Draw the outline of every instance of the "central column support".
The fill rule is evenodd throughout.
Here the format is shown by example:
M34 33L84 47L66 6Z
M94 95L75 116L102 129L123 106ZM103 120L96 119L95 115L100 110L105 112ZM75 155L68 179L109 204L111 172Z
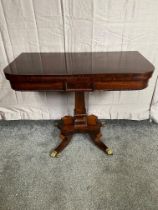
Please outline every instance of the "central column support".
M66 116L62 118L60 123L58 127L59 128L61 132L60 137L62 141L50 155L52 157L58 157L59 153L70 143L72 135L75 133L87 133L90 135L92 142L107 154L112 156L112 151L100 140L101 136L101 128L102 124L101 123L95 115L87 115L86 111L85 104L84 92L75 92L75 101L74 116Z
M85 103L84 92L75 92L75 102L74 117L74 125L76 128L82 126L87 126L87 116L86 112Z
M84 92L75 92L75 104L74 115L86 114L85 101Z

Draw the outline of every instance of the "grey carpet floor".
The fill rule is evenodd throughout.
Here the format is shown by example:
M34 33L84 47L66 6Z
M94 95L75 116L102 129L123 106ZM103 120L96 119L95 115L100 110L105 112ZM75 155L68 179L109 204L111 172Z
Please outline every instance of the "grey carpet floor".
M91 143L87 135L78 134L74 135L71 143L63 152L60 158L54 159L49 157L49 151L59 143L59 131L54 125L55 121L13 121L9 122L3 121L0 122L0 210L107 210L158 210L158 125L147 121L139 121L141 122L120 120L121 121L106 121L106 125L102 130L104 142L113 149L114 156L107 156Z

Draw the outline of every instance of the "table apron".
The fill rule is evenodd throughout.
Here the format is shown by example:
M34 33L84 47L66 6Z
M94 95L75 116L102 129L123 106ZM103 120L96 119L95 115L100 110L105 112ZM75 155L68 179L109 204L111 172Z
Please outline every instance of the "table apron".
M9 81L11 82L11 86L14 90L29 91L43 91L47 90L54 91L59 91L72 92L79 91L79 92L99 90L137 90L135 89L140 90L146 88L148 84L148 80L132 80L130 81L108 81L102 82L104 81L98 82L87 82L87 83L83 81L84 82L64 82L60 81L58 82L46 81L48 82L42 81L37 82L39 81L34 82L30 81L16 81L18 82Z

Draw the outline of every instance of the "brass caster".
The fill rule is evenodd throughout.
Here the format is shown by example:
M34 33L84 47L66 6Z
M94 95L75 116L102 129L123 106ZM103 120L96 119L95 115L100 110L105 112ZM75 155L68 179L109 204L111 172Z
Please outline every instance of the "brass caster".
M105 152L106 152L107 155L113 155L113 153L111 149L109 148L107 148Z
M50 155L51 157L55 158L59 157L59 153L58 152L54 150Z

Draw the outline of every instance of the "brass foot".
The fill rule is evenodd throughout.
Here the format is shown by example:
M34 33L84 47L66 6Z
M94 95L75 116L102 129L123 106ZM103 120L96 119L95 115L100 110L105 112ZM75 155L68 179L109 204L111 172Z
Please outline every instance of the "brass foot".
M107 155L113 155L113 153L111 149L109 148L107 148L105 152L106 152Z
M54 158L55 158L59 157L59 153L55 150L49 155Z

